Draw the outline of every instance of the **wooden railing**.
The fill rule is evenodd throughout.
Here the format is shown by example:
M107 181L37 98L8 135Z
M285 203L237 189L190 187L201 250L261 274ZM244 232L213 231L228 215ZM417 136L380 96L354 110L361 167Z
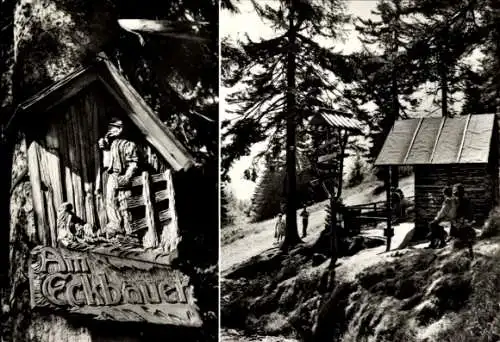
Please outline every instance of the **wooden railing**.
M363 204L348 206L347 207L351 214L351 219L356 220L361 223L366 223L376 221L382 221L387 219L387 201L377 201L379 202L374 202ZM414 203L414 196L410 197L405 197L405 200L411 203ZM397 217L393 217L393 222L400 218Z

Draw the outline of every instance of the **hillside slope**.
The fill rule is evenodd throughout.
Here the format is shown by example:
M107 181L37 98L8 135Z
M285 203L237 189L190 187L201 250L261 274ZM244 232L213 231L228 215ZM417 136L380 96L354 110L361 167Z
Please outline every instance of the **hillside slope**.
M241 243L246 246L245 257L235 257L239 262L225 261L223 268L221 308L222 337L225 342L275 341L339 341L350 342L365 341L369 342L390 341L426 342L437 341L499 341L500 335L500 238L478 241L474 247L475 257L472 261L466 251L448 246L439 250L423 249L424 244L396 251L398 245L412 225L403 224L395 227L396 235L393 242L394 250L385 254L385 246L366 249L353 256L340 258L338 266L333 270L328 269L328 261L318 264L310 248L316 236L311 236L301 245L287 255L283 255L277 248L268 248L273 240L266 240L264 232L252 233L230 244ZM260 251L249 258L253 240L252 236L261 236ZM373 229L362 232L366 236L381 236L382 230ZM366 194L352 192L353 196L370 197ZM321 209L317 209L316 220L320 221ZM322 227L316 227L314 231L318 234Z
M253 256L258 255L270 248L276 248L273 246L274 236L274 228L276 224L276 218L260 222L234 226L229 226L222 229L221 234L221 258L220 265L221 271L223 274L226 270L247 260ZM381 185L381 182L375 181L370 181L349 189L344 189L343 198L345 204L350 205L361 204L376 201L381 201L385 199L385 193L373 194L374 190ZM309 243L313 242L324 227L325 215L325 208L329 201L325 201L313 205L308 208L310 214L308 232L308 237L303 241ZM400 186L406 196L413 196L413 177L408 177L400 180ZM298 225L301 232L302 227L299 219Z

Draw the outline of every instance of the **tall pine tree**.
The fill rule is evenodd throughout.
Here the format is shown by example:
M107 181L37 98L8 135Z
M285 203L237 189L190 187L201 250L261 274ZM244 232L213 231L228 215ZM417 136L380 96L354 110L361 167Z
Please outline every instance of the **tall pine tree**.
M369 153L371 157L376 157L380 150L385 139L395 120L407 117L408 108L416 105L417 101L411 99L411 95L421 82L420 74L407 56L409 41L416 31L408 17L407 9L401 0L380 0L374 12L378 19L366 19L358 18L356 29L363 44L363 51L358 54L359 77L357 81L357 87L347 93L348 97L354 99L358 106L371 102L376 105L376 110L370 113L360 112L358 116L369 124L373 144Z
M275 37L254 42L249 39L241 44L246 57L239 60L240 64L233 73L224 79L226 86L230 87L239 83L242 87L227 97L228 104L236 104L240 107L234 113L237 119L223 124L227 129L223 136L230 141L222 150L223 167L227 170L234 159L249 153L251 144L268 139L269 147L266 151L267 161L274 160L286 152L286 189L287 199L286 212L287 226L283 248L286 249L300 241L297 230L296 213L296 154L297 146L303 136L301 128L305 119L322 107L331 107L333 99L339 96L338 80L333 76L337 75L348 81L352 76L349 64L344 56L334 53L317 43L317 38L333 39L338 37L338 28L347 21L344 11L344 3L339 0L285 0L276 2L274 7L269 3L252 2L257 13L277 31Z

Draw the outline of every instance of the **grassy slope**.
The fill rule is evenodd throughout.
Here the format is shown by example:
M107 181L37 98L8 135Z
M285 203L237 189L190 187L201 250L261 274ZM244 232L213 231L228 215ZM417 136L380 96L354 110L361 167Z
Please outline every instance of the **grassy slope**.
M365 341L471 341L491 341L498 340L500 331L499 308L498 301L500 297L498 290L500 283L500 244L498 239L480 242L475 246L476 257L472 262L466 252L449 247L439 251L431 250L407 250L390 262L375 265L358 274L354 282L354 289L351 293L344 312L347 325L342 333L344 342ZM331 321L322 321L317 325L331 325Z

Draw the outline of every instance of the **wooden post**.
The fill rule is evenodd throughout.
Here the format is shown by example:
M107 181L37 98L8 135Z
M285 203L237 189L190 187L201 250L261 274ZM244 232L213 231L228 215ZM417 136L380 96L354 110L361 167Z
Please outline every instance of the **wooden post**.
M396 164L396 166L391 166L391 179L390 183L392 187L397 188L395 189L399 188L399 168Z
M338 246L339 248L337 229L337 209L336 202L333 189L330 193L330 237L331 255L331 259L330 266L331 268L335 267L336 262L338 258Z
M144 237L143 242L143 247L148 248L154 248L158 246L158 238L156 232L154 213L149 184L149 174L146 170L142 173L143 189L143 196L145 208L145 218L147 226L147 231Z
M47 230L47 221L44 209L44 195L42 191L41 177L39 159L39 149L37 141L27 141L28 149L27 147L27 152L29 175L32 188L33 206L35 214L35 219L37 223L37 237L42 245L48 245L50 238L49 232Z
M394 236L392 225L392 205L391 201L392 197L391 188L391 167L387 167L386 172L386 178L385 182L386 186L387 202L387 208L386 206L387 214L387 226L384 232L385 237L386 236L387 240L387 244L386 251L390 251L391 245L391 241L393 234Z

